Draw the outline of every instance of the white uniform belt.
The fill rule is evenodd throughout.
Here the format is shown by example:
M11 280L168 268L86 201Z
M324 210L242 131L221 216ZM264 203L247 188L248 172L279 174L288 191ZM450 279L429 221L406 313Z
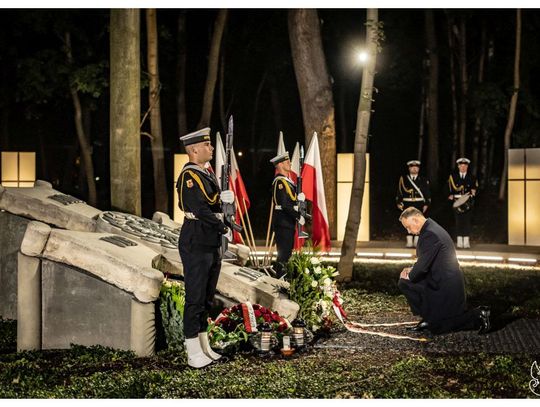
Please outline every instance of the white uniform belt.
M193 213L189 212L184 212L184 215L186 219L193 220L199 220ZM223 214L221 213L214 213L217 219L222 220L223 220Z
M278 210L282 210L282 206L280 205L276 205L275 204L274 209Z
M403 201L406 202L421 202L426 201L422 198L403 198Z
M463 196L460 194L454 194L453 197L455 198L459 198Z

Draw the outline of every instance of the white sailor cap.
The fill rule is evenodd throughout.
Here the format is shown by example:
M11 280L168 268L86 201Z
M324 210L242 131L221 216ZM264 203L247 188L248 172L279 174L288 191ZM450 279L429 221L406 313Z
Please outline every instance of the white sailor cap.
M205 127L207 128L204 128L188 134L184 136L180 137L180 141L182 141L183 145L186 146L193 144L199 143L201 142L210 141L210 133L211 129L209 127Z
M283 162L289 160L289 154L286 150L286 152L279 154L271 159L270 161L275 167L278 163Z
M467 158L463 157L459 158L456 161L457 164L470 164L471 161Z
M421 162L418 160L411 160L407 162L407 166L420 166Z

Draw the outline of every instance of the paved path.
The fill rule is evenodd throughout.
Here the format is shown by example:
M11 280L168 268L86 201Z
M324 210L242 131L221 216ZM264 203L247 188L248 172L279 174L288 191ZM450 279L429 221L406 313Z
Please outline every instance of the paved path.
M478 352L495 353L540 354L540 320L519 319L500 326L495 325L490 333L483 335L478 335L475 331L457 332L433 337L427 342L420 342L408 340L390 338L351 332L340 326L333 329L329 337L317 340L314 345L315 348L337 348L361 350L366 351L380 349L418 351L441 354L450 353L474 353ZM369 329L391 333L419 337L420 335L411 334L403 327L381 328L377 327Z

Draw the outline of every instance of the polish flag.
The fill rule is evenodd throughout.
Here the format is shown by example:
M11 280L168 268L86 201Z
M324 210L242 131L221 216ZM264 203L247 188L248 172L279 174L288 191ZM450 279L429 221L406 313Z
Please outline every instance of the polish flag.
M312 240L314 246L318 246L323 251L330 251L331 245L328 218L326 206L323 177L317 133L315 132L313 136L309 147L306 154L304 165L302 171L302 191L305 195L307 200L312 201Z
M231 173L229 177L229 187L235 194L235 196L238 201L236 208L235 220L237 224L242 225L241 216L245 216L246 213L250 206L250 202L238 165L233 148L231 151ZM216 138L215 160L216 162L216 176L221 187L222 170L226 159L226 152L220 135L218 131ZM241 235L237 232L233 230L233 239L234 243L242 243Z

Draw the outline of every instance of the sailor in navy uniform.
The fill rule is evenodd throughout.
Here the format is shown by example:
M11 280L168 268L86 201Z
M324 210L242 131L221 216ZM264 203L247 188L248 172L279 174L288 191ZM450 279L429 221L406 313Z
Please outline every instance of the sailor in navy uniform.
M401 176L398 183L398 187L396 195L396 204L398 209L402 211L410 207L414 207L421 211L425 214L431 204L430 184L428 178L419 175L419 173L421 162L417 160L412 160L407 162L408 170L408 174ZM406 247L417 247L418 237L408 233L406 237Z
M475 197L478 189L478 182L476 178L472 173L468 171L470 160L463 157L456 160L458 168L449 177L448 183L449 187L449 194L448 199L454 201L460 198L465 194L469 194ZM456 225L457 245L458 248L470 248L470 236L473 210L471 205L471 209L463 213L458 213L454 211Z
M198 368L203 367L220 358L219 354L213 352L209 345L207 330L207 319L214 297L221 266L221 252L222 236L230 231L223 221L221 202L234 203L234 195L232 191L221 192L215 175L206 169L206 165L212 158L214 149L210 141L210 128L205 128L179 138L184 145L190 161L183 167L176 184L179 200L179 206L186 216L179 235L179 251L183 266L185 289L184 326L185 342L189 365Z
M270 161L275 167L277 171L272 184L274 212L273 217L273 227L277 249L276 278L283 278L286 274L286 265L291 255L294 244L294 239L296 223L305 224L305 219L298 211L298 201L306 200L304 194L301 192L297 198L296 193L296 184L289 177L291 169L291 164L288 152L275 156Z

